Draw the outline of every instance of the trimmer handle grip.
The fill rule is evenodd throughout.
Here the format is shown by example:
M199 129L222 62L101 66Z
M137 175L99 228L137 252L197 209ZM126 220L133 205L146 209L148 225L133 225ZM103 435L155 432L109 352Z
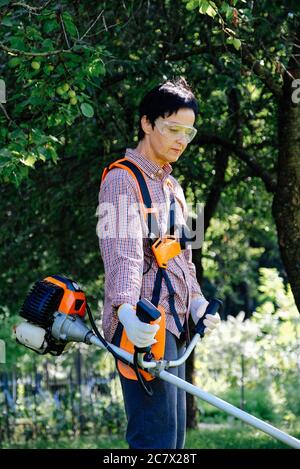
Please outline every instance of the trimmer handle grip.
M139 319L143 322L150 324L150 323L155 321L162 316L159 310L148 300L144 298L140 300L139 300L136 306L136 314L138 318ZM151 346L147 347L141 348L135 347L136 350L141 353L150 353L151 351Z
M136 314L139 319L143 322L148 323L148 324L158 319L161 315L160 311L148 300L144 298L140 300L139 300L136 306Z
M203 323L208 313L209 314L214 315L216 314L223 303L221 300L215 298L210 301L207 307L204 315L199 320L196 326L195 331L197 333L203 338L204 334L205 327L204 323Z

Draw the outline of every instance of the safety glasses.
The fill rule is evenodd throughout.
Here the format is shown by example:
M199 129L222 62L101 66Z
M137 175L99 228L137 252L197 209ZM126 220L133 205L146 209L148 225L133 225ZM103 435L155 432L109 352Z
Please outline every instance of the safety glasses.
M170 121L164 120L159 118L155 120L155 124L161 134L171 139L175 140L183 136L185 137L187 143L190 143L196 135L197 131L194 127L187 126Z

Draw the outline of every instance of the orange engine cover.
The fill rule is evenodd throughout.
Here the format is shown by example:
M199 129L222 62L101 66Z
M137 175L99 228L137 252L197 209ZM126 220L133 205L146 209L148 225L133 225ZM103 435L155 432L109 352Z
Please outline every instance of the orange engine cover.
M82 317L84 317L86 309L86 297L84 292L80 288L77 283L65 277L59 275L55 275L44 278L44 280L52 283L60 287L64 290L64 293L58 308L59 311L68 314L76 314Z

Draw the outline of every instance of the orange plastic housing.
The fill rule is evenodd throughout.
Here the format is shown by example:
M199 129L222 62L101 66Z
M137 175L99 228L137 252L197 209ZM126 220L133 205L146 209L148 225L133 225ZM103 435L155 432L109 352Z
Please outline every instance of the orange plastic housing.
M76 314L82 317L84 317L86 309L86 297L84 292L80 291L73 291L69 289L65 283L53 277L50 276L43 279L49 282L53 283L62 288L63 288L64 292L62 299L58 308L59 311L68 314Z
M181 248L180 244L176 239L170 235L164 238L159 238L152 244L151 248L155 257L159 267L163 268L167 268L167 263L168 261L181 253Z
M166 325L165 311L163 307L159 305L158 308L161 314L161 319L159 323L158 323L160 327L156 334L155 338L158 342L151 346L151 350L154 360L160 360L164 358L165 345ZM132 368L118 360L117 362L118 370L125 378L133 380L138 380L135 372ZM120 348L125 350L134 355L134 345L129 341L124 328L121 339ZM140 370L141 373L146 380L146 381L150 381L156 378L144 370ZM151 322L151 324L155 324L155 322Z

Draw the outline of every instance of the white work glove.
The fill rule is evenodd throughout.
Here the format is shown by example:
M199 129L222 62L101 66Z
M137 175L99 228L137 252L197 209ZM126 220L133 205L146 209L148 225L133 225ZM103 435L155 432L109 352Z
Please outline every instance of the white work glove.
M136 315L136 311L132 305L127 303L123 303L118 309L117 313L120 321L124 327L128 338L134 345L141 348L150 346L158 341L154 338L160 326L157 324L148 324L140 321Z
M197 324L199 320L205 313L207 307L209 303L204 297L199 295L200 296L193 297L191 301L190 311L191 311L192 318L195 324ZM221 320L218 312L214 315L208 314L202 323L206 326L204 330L204 335L209 335L215 328L219 326Z

